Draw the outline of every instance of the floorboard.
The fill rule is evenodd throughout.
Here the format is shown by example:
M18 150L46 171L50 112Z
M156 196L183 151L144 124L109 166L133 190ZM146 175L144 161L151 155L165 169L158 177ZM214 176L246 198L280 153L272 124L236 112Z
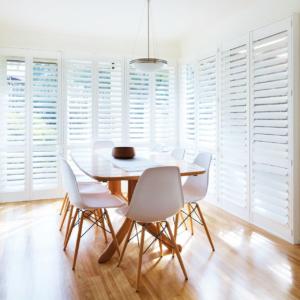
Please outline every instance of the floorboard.
M190 279L185 281L177 260L165 252L164 258L159 259L159 246L156 242L143 260L141 289L139 293L135 293L135 286L138 249L136 241L130 243L120 268L116 267L118 259L116 255L107 263L98 265L97 260L100 252L105 246L101 230L96 228L88 232L82 239L77 262L76 271L72 271L72 260L76 233L72 238L66 252L62 250L63 246L64 232L58 231L60 201L51 200L6 204L0 205L0 299L43 299L117 299L231 299L247 300L266 299L300 299L300 247L289 244L217 208L203 203L203 210L217 250L213 254L201 225L194 225L195 233L193 237L182 226L179 231L178 242L183 245L182 255ZM112 211L111 215L115 228L121 223L121 217ZM148 235L147 242L151 241Z

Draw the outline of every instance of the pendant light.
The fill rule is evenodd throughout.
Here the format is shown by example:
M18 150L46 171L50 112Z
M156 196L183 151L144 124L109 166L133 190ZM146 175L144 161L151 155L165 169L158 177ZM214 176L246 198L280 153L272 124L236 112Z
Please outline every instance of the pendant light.
M140 58L131 60L130 63L132 65L138 70L145 72L154 72L158 70L164 68L162 67L167 66L167 61L162 59L154 58L150 58L150 12L149 14L150 6L150 0L147 0L147 50L148 54L147 58Z

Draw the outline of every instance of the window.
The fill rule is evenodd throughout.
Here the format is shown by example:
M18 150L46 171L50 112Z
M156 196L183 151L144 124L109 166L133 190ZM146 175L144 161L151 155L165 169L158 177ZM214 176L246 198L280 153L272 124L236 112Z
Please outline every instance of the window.
M59 196L59 181L57 161L57 155L60 149L58 113L59 83L58 58L53 59L24 56L2 56L0 65L1 81L1 108L1 136L2 140L0 152L0 163L1 167L0 180L0 197L1 201L37 199L46 194L48 198Z
M219 188L221 201L228 209L238 211L239 216L246 216L248 213L248 189L249 155L249 120L248 116L249 112L248 71L248 37L234 43L224 46L221 53L221 97L220 138L220 184Z
M184 100L183 119L183 139L182 143L186 150L186 157L189 161L193 161L196 154L197 149L196 144L197 137L196 136L197 132L196 121L196 112L195 89L195 74L194 67L189 64L183 66L181 73L181 95Z
M121 61L115 60L117 61L99 62L97 71L98 77L98 90L97 88L98 96L97 102L98 106L97 111L98 116L97 118L98 122L97 129L97 139L102 140L110 140L116 143L121 143L124 139L122 133L123 125L123 96L124 98L122 63Z
M267 220L285 227L289 226L291 219L290 213L291 199L290 185L291 173L291 123L290 119L291 95L291 89L289 71L290 54L289 47L289 23L285 21L278 24L275 27L271 26L264 30L258 30L253 33L253 41L251 46L252 56L252 96L251 100L252 110L251 118L252 130L252 172L253 176L252 187L252 202L254 222L258 224L266 223Z
M169 66L168 69L162 70L155 73L154 78L155 82L154 83L154 99L153 122L153 139L155 144L162 145L172 145L176 144L177 138L177 104L175 94L175 69L173 66Z
M92 63L83 61L68 61L66 65L67 99L67 142L68 146L76 146L80 145L89 146L92 140L92 94L93 96L92 87L93 82L92 73Z
M294 184L297 180L294 172L298 159L292 155L299 152L297 141L293 140L293 132L298 133L298 116L294 113L299 110L297 102L293 98L293 79L298 77L298 70L293 62L293 51L300 52L292 48L298 43L293 43L294 36L292 19L290 18L254 31L248 35L231 43L223 44L217 55L183 67L181 81L184 110L184 128L183 141L188 149L207 149L216 155L216 164L211 167L215 168L217 196L219 204L231 213L236 215L270 231L286 239L299 241L298 233L294 233L299 225L292 221L300 218L294 202L294 193L298 192Z
M129 141L131 144L150 145L150 122L151 102L150 77L149 73L145 73L137 71L129 64L128 79L128 106L129 134Z

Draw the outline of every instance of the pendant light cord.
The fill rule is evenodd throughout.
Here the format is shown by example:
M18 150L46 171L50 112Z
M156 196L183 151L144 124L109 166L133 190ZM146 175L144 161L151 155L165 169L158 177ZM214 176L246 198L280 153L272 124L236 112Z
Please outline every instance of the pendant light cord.
M148 24L148 58L150 58L150 21L149 14L150 16L149 10L149 6L150 0L147 0L147 8Z

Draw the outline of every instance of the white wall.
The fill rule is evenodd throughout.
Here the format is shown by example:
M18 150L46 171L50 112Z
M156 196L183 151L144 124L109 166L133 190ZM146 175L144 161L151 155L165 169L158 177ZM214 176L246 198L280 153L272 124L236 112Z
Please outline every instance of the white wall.
M180 55L183 60L190 60L201 57L211 51L215 50L219 46L221 42L225 42L239 37L246 34L250 31L269 24L278 21L291 15L294 13L300 13L300 0L251 0L253 1L239 0L245 2L245 7L237 12L233 15L227 18L222 19L222 21L217 20L213 20L206 26L200 26L197 21L194 24L186 38L181 41L181 51Z
M61 51L66 55L78 55L76 54L103 57L113 57L120 56L127 57L146 56L147 52L146 45L146 41L141 40L137 45L135 40L128 40L121 37L118 40L105 38L105 39L93 36L81 35L60 34L46 33L38 30L34 31L23 31L23 29L0 26L0 48L22 48L40 50ZM179 57L180 49L179 44L175 42L170 42L156 41L156 52L155 54L163 58L172 59L176 59Z

